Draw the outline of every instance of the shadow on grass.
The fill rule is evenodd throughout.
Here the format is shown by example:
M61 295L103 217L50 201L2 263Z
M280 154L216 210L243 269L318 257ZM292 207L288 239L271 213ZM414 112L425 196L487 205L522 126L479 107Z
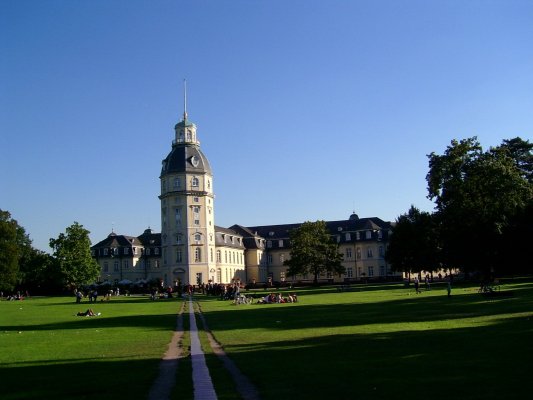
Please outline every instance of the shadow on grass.
M466 294L464 295L455 295L450 298L443 296L424 297L420 296L411 296L405 299L397 299L376 303L345 303L341 304L307 305L301 302L296 304L276 304L266 305L256 304L239 306L238 313L234 313L233 310L213 311L204 311L209 324L215 330L240 330L261 328L276 330L292 329L331 328L356 325L402 323L434 322L496 315L502 313L510 313L531 312L533 308L533 296L492 299L486 299L479 295ZM275 322L283 321L282 325Z
M80 329L85 329L89 328L94 329L115 328L142 327L144 326L156 329L165 330L169 330L176 318L176 313L165 313L167 314L107 317L102 316L98 317L84 317L72 316L72 321L45 324L5 325L0 325L0 330L7 332L14 331L40 331L57 330Z
M95 360L74 360L70 362L51 360L44 361L44 365L22 366L7 368L0 368L2 379L1 399L5 400L54 399L96 399L100 400L113 399L131 399L146 398L150 387L158 372L159 359L135 360L130 359L117 361Z
M501 321L494 326L446 330L397 332L385 334L332 335L309 339L281 341L274 343L231 346L225 348L241 369L245 371L259 388L262 399L315 399L324 397L338 399L462 399L521 399L529 397L529 366L533 348L530 338L532 322L524 318L514 318Z
M347 297L353 303L333 304L306 304L302 294L302 303L242 306L228 310L204 310L205 317L215 336L219 335L228 354L258 387L263 399L312 399L326 397L340 399L427 399L521 399L529 396L529 367L533 351L531 336L533 329L533 297L532 284L513 289L517 295L508 299L487 300L477 293L455 294L450 298L443 296L397 298L377 303L357 303L357 294ZM385 330L380 333L371 328L368 334L343 334L335 328L372 324L410 324L417 324L410 327L399 325L392 331ZM225 331L242 333L249 329L262 333L261 339L253 339L224 343ZM303 330L310 330L328 327L323 335L307 338ZM476 317L488 317L486 325ZM458 319L464 319L464 325L453 322ZM435 325L442 321L450 321L449 329L446 323ZM272 331L272 340L268 339L268 331Z

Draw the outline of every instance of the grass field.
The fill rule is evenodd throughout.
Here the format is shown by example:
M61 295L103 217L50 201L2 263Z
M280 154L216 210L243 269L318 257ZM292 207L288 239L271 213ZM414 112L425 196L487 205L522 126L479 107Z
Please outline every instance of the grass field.
M295 304L240 305L201 296L197 298L211 330L226 352L258 387L263 399L312 399L325 397L343 399L390 399L417 398L504 399L529 397L528 381L533 353L533 284L526 282L507 283L501 290L513 290L513 297L488 299L481 296L474 287L453 287L452 298L447 298L444 287L437 287L417 295L400 285L358 286L356 291L339 293L333 288L299 290L299 302ZM157 374L159 361L166 349L176 323L176 315L181 306L181 301L171 300L152 302L142 297L119 297L108 303L97 303L92 308L103 315L94 318L74 317L76 312L87 308L89 304L76 305L73 298L34 298L22 301L0 302L0 374L2 382L0 395L1 399L144 399ZM218 360L207 347L205 336L201 335L202 344L206 345L206 357L219 399L238 399L234 386ZM172 396L175 400L192 398L191 370L190 359L179 361L177 384ZM188 337L186 333L184 343L186 351Z

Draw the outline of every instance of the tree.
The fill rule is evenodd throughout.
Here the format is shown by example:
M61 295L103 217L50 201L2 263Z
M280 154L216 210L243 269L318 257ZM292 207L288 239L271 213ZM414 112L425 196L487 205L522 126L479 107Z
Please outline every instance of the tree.
M487 276L497 271L502 271L509 266L497 265L497 260L501 258L501 253L506 250L503 246L503 235L515 215L525 208L532 198L533 188L526 178L524 172L512 155L524 153L507 150L506 141L501 147L484 153L476 137L459 141L453 140L443 155L428 154L430 168L426 178L428 183L428 198L435 200L436 206L435 218L439 226L440 239L442 244L442 259L446 267L461 268L466 271L470 270L483 271Z
M53 255L60 271L63 276L66 286L79 286L83 284L94 282L99 275L100 270L98 264L92 257L90 251L91 242L89 236L90 232L77 222L66 228L66 234L61 233L57 239L50 238L50 247L54 250Z
M54 292L58 292L62 289L63 283L63 276L59 270L58 266L53 257L48 253L32 248L23 258L20 263L19 280L23 287L33 293L37 292L48 294Z
M386 256L387 262L389 262L394 270L408 273L426 271L434 271L439 268L438 257L439 250L437 235L437 231L432 214L426 212L422 212L412 205L408 212L397 218L396 223L393 228L393 233L390 238Z
M508 140L504 140L502 144L496 148L490 150L496 152L501 151L505 152L509 157L513 159L516 166L519 170L524 178L531 184L533 184L533 144L518 137Z
M342 260L342 256L338 251L338 245L333 241L324 221L317 221L315 222L305 222L299 227L289 232L291 247L291 252L290 259L285 261L284 265L289 266L288 275L306 274L311 273L314 277L314 283L318 284L318 276L323 273L328 272L341 274L345 272L345 268L341 264Z
M10 212L0 210L0 290L10 291L14 289L17 282L17 278L19 270L19 259L22 252L19 242L21 230L17 222L11 218Z

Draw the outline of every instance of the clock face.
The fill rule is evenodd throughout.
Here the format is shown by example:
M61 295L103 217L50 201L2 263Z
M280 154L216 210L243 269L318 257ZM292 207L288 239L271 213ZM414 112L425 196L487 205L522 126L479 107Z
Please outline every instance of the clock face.
M192 158L191 156L191 164L195 167L197 167L199 163L199 158L197 156L193 156Z

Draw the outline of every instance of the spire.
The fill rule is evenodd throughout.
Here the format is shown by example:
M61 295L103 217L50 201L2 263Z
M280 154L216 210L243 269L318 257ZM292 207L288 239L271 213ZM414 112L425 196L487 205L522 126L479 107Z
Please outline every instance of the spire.
M186 121L187 119L187 94L186 81L184 78L184 107L183 120Z

